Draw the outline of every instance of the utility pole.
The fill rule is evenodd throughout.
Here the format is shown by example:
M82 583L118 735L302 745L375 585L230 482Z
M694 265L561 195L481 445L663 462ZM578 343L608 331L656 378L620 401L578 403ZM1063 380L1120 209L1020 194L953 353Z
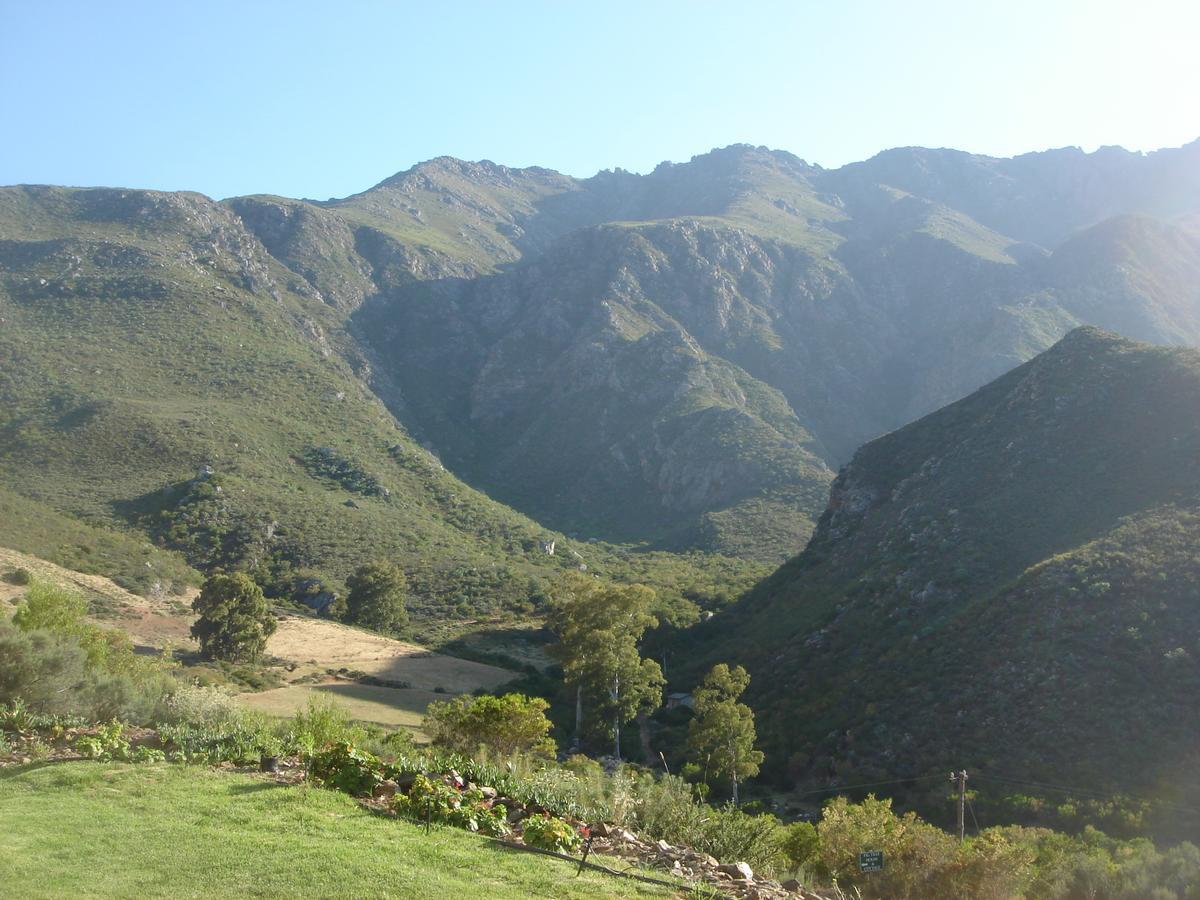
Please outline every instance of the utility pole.
M959 794L958 798L957 817L958 833L960 842L965 841L965 821L966 789L967 773L965 769L958 772L952 772L949 777L951 782L957 785Z

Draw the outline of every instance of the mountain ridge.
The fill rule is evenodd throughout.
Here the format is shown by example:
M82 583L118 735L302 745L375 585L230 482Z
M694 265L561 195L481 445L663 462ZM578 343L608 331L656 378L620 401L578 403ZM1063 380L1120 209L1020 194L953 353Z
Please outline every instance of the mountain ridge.
M766 746L778 778L820 783L832 772L843 782L909 777L954 766L1030 779L1053 769L1061 783L1116 793L1153 791L1165 778L1178 777L1190 797L1200 786L1184 774L1197 721L1187 700L1200 678L1189 639L1196 626L1193 593L1198 577L1191 545L1200 505L1200 352L1139 344L1095 328L1077 328L1042 354L956 403L865 445L839 475L812 541L803 552L698 631L696 653L744 663L752 674L752 702L767 730Z

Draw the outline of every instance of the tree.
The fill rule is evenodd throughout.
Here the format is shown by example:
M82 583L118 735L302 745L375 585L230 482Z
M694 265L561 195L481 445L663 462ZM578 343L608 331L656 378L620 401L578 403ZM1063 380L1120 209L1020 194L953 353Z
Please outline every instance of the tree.
M199 617L191 629L191 634L199 641L202 655L210 658L237 661L253 661L260 657L265 648L267 640L277 627L277 621L271 612L260 587L245 573L234 573L227 575L213 575L206 580L192 607Z
M614 585L572 574L561 583L552 600L548 624L560 640L548 650L563 666L565 682L576 691L576 740L581 735L584 693L599 697L601 706L611 715L615 755L620 758L620 726L642 712L651 712L660 705L664 679L658 663L640 658L637 643L647 629L658 623L650 611L655 599L654 591L642 585Z
M84 629L87 604L82 595L41 580L33 580L13 617L13 623L24 631L42 630L74 634Z
M726 775L731 778L733 803L737 806L739 781L756 775L765 755L754 748L756 737L753 711L738 700L750 682L749 674L740 665L732 668L723 663L713 667L694 693L695 716L689 725L688 748L693 759L703 763L717 775Z
M346 601L345 621L385 633L400 633L408 626L408 620L405 602L407 585L403 572L395 565L384 562L375 562L360 567L347 581L349 591Z
M447 702L434 702L429 705L422 728L435 744L465 755L473 755L482 746L498 756L510 756L516 753L528 753L552 757L556 749L554 741L548 736L552 725L545 714L550 705L542 698L531 698L515 692L500 696L461 696Z

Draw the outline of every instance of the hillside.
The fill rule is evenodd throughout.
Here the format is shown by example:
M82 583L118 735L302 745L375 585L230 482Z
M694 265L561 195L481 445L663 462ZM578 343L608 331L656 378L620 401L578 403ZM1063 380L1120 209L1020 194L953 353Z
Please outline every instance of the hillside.
M196 568L245 567L277 594L286 594L297 578L314 575L335 587L358 565L375 558L393 558L408 569L418 625L493 615L523 616L550 578L583 564L615 578L637 576L681 589L729 593L757 569L730 562L645 556L632 563L626 551L595 545L580 547L464 485L410 436L371 387L371 358L344 330L339 306L275 259L230 209L198 195L100 189L10 188L0 190L0 500L20 517L1 526L10 545L71 565L83 555L99 573L122 575L129 587L170 591L197 581ZM101 564L95 546L106 541L121 546L101 549L111 558ZM557 555L542 551L544 540L557 541ZM146 537L173 553L151 550Z
M1200 509L1200 352L1139 344L1095 329L1082 327L1041 355L960 401L863 447L835 481L829 505L809 546L733 608L699 629L700 654L741 661L752 671L752 698L777 775L817 784L911 777L965 767L980 773L1153 798L1170 781L1172 803L1192 804L1200 795L1194 774L1198 668L1195 541Z
M418 622L528 613L554 574L579 565L621 579L639 577L716 605L805 546L836 471L862 443L955 400L1033 356L1082 323L1159 343L1200 344L1199 144L1152 154L1060 151L1005 160L910 147L831 171L784 152L737 144L639 175L617 170L581 180L543 169L435 158L350 197L321 202L257 195L215 203L199 194L26 186L0 189L0 491L67 517L57 530L145 535L173 555L168 577L148 579L122 550L127 580L167 588L219 565L247 567L278 594L309 569L336 587L365 558L390 556L410 569Z
M346 208L394 209L398 190L412 205L411 219L452 230L453 242L474 241L461 266L413 264L366 302L352 318L405 399L404 420L472 483L563 531L769 556L800 547L821 506L828 475L863 442L957 399L1031 357L1080 324L1094 324L1160 343L1200 342L1199 245L1191 214L1200 208L1200 155L1193 146L1146 156L1061 152L1002 161L943 151L892 151L863 164L825 171L788 154L739 144L640 176L616 172L568 183L548 172L434 161L349 200ZM466 196L468 182L488 188L488 203ZM456 218L437 218L435 196Z

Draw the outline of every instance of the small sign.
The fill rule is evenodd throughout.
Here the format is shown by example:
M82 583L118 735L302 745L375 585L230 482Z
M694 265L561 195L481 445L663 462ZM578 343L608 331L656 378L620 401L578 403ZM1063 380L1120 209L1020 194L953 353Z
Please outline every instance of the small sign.
M877 872L883 870L884 862L884 856L883 851L867 851L859 854L858 861L860 872Z

